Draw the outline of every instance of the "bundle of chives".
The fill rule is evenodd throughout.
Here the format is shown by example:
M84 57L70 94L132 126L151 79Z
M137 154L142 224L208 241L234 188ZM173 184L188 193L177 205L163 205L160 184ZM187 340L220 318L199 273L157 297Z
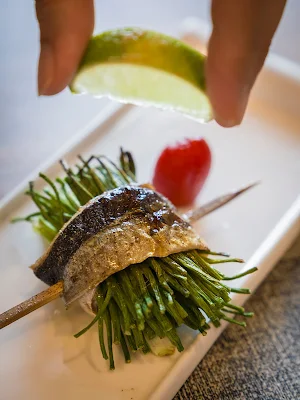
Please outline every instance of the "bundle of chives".
M133 265L111 276L97 286L97 314L88 326L74 336L79 337L98 322L100 348L104 359L109 359L110 368L114 370L113 344L120 345L127 363L131 361L131 352L140 350L144 353L151 352L151 339L166 337L180 352L184 349L176 329L181 325L186 325L205 336L209 327L208 321L218 327L223 320L243 326L247 324L229 317L236 314L245 317L251 317L252 313L230 303L230 292L249 293L248 289L232 289L223 282L254 272L255 268L233 277L227 277L216 269L213 265L228 262L242 262L242 260L230 258L225 254L195 250L171 255L163 258L149 258L142 263ZM22 219L32 222L35 230L49 241L53 239L64 224L77 212L78 208L104 192L124 185L136 183L134 162L130 153L121 150L120 167L106 158L93 156L86 160L79 156L79 163L74 171L64 161L60 162L66 174L65 178L57 178L55 183L43 174L39 175L49 185L41 192L37 192L31 182L27 193L40 210ZM104 335L104 324L106 328L106 341Z

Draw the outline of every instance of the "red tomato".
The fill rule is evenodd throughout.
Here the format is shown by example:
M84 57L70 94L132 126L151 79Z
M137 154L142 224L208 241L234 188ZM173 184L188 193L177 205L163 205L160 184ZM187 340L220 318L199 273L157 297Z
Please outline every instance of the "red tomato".
M198 139L188 139L173 146L167 147L161 154L157 162L154 173L153 182L156 190L167 197L175 206L187 206L192 204L203 186L209 173L211 164L211 154L210 149L206 141L202 138Z

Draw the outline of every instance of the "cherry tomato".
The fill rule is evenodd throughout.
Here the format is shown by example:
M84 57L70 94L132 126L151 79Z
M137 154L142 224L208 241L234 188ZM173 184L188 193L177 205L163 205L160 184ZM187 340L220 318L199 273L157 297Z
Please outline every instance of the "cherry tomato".
M192 204L203 186L209 173L211 164L211 152L207 142L202 138L197 139L186 139L182 142L176 144L176 145L165 148L159 157L154 172L153 183L157 191L164 195L176 206L187 206Z

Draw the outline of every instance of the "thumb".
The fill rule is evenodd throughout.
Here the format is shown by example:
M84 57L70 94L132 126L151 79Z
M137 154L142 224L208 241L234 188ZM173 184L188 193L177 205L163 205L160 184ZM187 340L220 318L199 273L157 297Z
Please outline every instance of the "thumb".
M227 127L238 125L242 120L247 104L249 95L256 78L263 65L273 37L283 12L286 0L212 0L212 13L213 31L209 43L206 75L207 79L207 89L214 110L215 118L220 125Z
M38 91L40 95L52 95L58 93L66 87L72 78L76 70L89 39L93 31L94 23L94 13L93 0L36 0L36 13L40 28L40 41L41 45L38 72Z

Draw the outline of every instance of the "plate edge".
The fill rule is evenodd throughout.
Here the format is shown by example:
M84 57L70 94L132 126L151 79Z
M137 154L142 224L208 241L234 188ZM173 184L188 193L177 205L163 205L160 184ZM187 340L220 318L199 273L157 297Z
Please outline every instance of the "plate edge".
M259 286L263 281L296 238L300 231L300 194L292 205L279 221L268 235L263 243L254 253L244 268L247 269L259 265L260 276L257 281L257 276L251 275L241 280L241 283L251 289L252 293L248 296L236 295L232 297L237 305L242 306ZM221 328L212 328L209 333L211 338L209 346L201 351L199 344L201 335L198 335L188 348L173 366L168 374L163 377L161 382L149 398L149 400L171 400L191 374L202 359L229 324L226 321ZM188 359L192 353L193 360ZM196 354L200 352L200 357L196 357Z

